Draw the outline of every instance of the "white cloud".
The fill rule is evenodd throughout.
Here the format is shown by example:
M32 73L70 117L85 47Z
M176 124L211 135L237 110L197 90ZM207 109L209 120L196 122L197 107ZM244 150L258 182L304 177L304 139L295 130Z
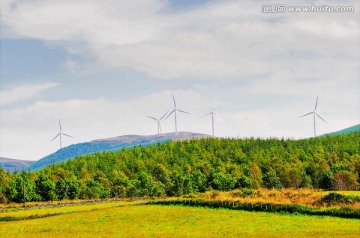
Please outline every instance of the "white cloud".
M312 121L307 118L298 119L298 116L312 109L316 95L319 94L319 113L330 123L318 125L319 134L340 129L359 123L359 94L360 24L357 18L359 9L354 13L338 14L310 13L261 14L262 1L214 1L190 10L178 12L163 11L169 4L164 0L117 1L73 0L56 1L48 0L26 1L3 0L2 5L2 22L5 36L11 38L28 38L42 40L47 44L62 46L69 54L62 66L70 71L89 71L89 75L99 68L105 72L109 68L125 68L143 72L156 79L185 80L193 79L196 86L193 90L181 90L174 84L173 89L179 108L191 112L190 116L179 114L179 130L211 133L210 118L198 118L209 112L213 104L218 114L215 126L216 135L224 136L254 136L305 137L312 136ZM64 130L76 138L63 143L67 144L126 134L151 134L156 132L156 123L146 118L147 115L159 117L172 107L170 89L151 94L149 89L141 89L144 96L126 101L119 101L102 98L84 100L75 98L65 101L50 102L45 98L26 108L1 110L0 152L2 156L24 159L37 159L58 149L58 144L49 142L57 132L57 118L62 119ZM58 85L47 84L15 88L1 93L2 104L38 96L45 90ZM173 118L162 122L165 133L174 130ZM303 0L291 3L295 5L303 5ZM355 1L348 1L346 5L357 5ZM212 77L211 84L203 80ZM205 91L214 98L205 97ZM127 89L129 80L122 85ZM323 0L313 4L325 4Z
M97 44L103 44L105 39L107 44L115 43L120 44L137 42L148 38L155 31L152 22L147 20L149 16L160 9L164 2L160 0L116 1L109 1L105 2L82 0L75 1L67 0L59 2L48 0L40 0L38 1L10 1L3 3L3 15L4 23L10 28L8 32L20 36L44 40L65 41L84 41L96 47Z
M10 89L2 89L0 92L0 105L4 105L22 100L31 98L36 97L41 95L41 92L45 91L51 88L53 88L59 85L60 84L49 82L45 83L37 84L30 84L17 86Z
M257 74L264 74L272 70L285 67L281 61L269 62L273 53L291 49L309 52L331 58L331 54L345 53L358 59L360 28L356 13L336 14L319 13L315 14L304 13L266 14L261 13L262 2L252 1L216 1L208 3L202 7L179 13L161 12L169 5L165 0L111 1L101 2L92 0L64 1L59 2L47 0L21 2L11 1L4 5L3 21L8 33L16 37L26 37L55 42L65 47L72 54L92 55L101 67L130 68L144 72L155 77L164 79L185 76L207 76L224 77L247 76ZM82 51L72 50L73 43L82 42ZM303 5L303 1L297 1L292 4ZM348 5L355 5L356 1L349 1ZM320 1L313 4L323 4ZM329 64L336 64L335 60Z
M341 21L338 19L334 19L321 17L317 17L310 20L299 20L295 22L295 26L305 31L318 35L324 35L330 37L354 37L359 36L359 25L355 21L351 19L346 19Z

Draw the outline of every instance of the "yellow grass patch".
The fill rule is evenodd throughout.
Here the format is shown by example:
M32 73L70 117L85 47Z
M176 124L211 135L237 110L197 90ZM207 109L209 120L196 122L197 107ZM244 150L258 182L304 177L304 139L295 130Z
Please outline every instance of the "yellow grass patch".
M324 191L312 189L287 189L276 190L278 189L264 189L252 190L253 193L250 195L244 195L244 192L241 190L234 190L225 192L219 191L209 191L202 194L195 195L196 198L204 198L210 200L228 201L244 203L261 203L284 204L295 204L311 206L319 206L318 202L320 201L322 197L331 192L327 191ZM360 191L335 191L344 195L353 196L360 196ZM341 205L344 206L350 206L353 208L360 208L360 202L356 202L350 205Z

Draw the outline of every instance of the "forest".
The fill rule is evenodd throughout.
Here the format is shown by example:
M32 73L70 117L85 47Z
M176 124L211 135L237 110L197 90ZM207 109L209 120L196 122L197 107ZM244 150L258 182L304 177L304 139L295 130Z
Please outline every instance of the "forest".
M360 176L360 131L350 134L320 137L299 140L271 138L267 139L249 138L243 139L215 138L173 141L147 146L139 146L132 148L124 148L118 151L104 152L80 156L62 163L56 163L37 171L18 171L14 173L0 169L0 202L5 203L29 201L48 201L68 199L78 199L126 197L146 197L177 196L215 190L227 191L238 188L249 188L253 189L262 188L313 188L327 190L359 190Z

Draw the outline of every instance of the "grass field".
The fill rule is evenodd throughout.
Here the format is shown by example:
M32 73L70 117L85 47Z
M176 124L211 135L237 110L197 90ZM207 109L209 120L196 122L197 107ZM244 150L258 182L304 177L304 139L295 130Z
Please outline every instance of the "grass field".
M42 212L55 215L43 218L6 222L0 222L0 237L273 237L360 237L360 219L347 219L328 217L280 214L257 212L236 211L224 209L215 209L196 207L148 205L133 205L129 206L122 203L110 203L106 204L82 205L70 207L40 209ZM35 214L37 210L28 211L19 210L17 216L27 217L31 212ZM58 212L69 213L57 215Z
M0 221L7 217L14 218L11 220L17 220L32 219L38 217L44 217L65 214L97 210L122 206L129 205L138 204L139 202L130 203L120 202L110 202L103 203L99 204L86 204L84 205L80 204L71 206L55 207L35 209L24 210L18 207L9 208L5 211L0 212Z

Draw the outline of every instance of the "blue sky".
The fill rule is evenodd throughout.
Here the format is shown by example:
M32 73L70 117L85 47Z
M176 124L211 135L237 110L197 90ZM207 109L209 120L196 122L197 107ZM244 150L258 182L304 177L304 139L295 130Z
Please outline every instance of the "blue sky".
M0 157L36 160L58 149L58 142L49 143L58 131L57 118L61 119L65 132L76 138L64 140L64 145L126 134L156 134L156 124L147 115L158 117L172 108L171 94L175 95L179 108L189 111L191 115L179 115L179 130L211 134L211 118L199 118L215 108L217 115L215 122L215 135L229 137L271 137L302 138L312 136L312 118L297 118L313 109L317 93L319 97L319 112L329 123L317 122L318 134L334 131L360 123L360 88L359 71L360 49L359 2L352 1L310 1L315 5L342 5L355 6L355 13L280 13L266 14L261 12L261 6L272 1L213 1L147 0L125 1L66 0L59 2L48 0L3 0L1 4L0 101ZM173 117L162 122L163 132L172 132L174 128ZM311 4L303 1L294 1L293 5Z

